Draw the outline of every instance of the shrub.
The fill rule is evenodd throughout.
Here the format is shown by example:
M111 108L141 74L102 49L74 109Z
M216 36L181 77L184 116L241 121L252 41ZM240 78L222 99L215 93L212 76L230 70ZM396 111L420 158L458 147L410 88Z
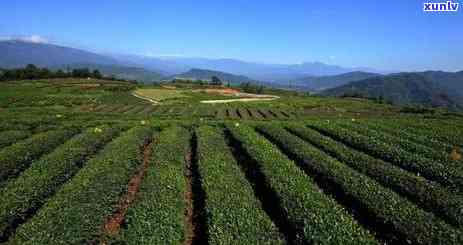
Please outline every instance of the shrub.
M2 148L10 145L18 141L26 138L30 136L31 134L29 131L25 130L8 130L10 131L6 131L0 132L0 148Z
M24 219L40 207L46 200L50 196L64 183L78 171L90 155L94 153L103 145L116 135L121 130L118 128L105 128L100 132L96 132L93 128L75 136L49 154L32 163L30 167L14 180L8 183L1 191L3 193L4 201L0 203L0 237L6 237L13 224L18 224L24 222Z
M299 168L268 141L264 138L260 136L250 128L245 126L233 127L235 126L227 126L234 138L240 141L246 151L258 164L268 183L278 196L282 206L287 215L288 220L299 230L299 244L303 241L316 244L375 244L376 242L369 233L365 230L340 206L332 199L322 193L311 178L304 174Z
M262 126L258 128L263 132L289 154L297 160L301 168L309 174L314 175L326 184L336 186L343 195L351 199L357 203L356 207L361 211L363 215L367 214L376 220L376 223L388 227L398 235L397 239L401 240L406 239L412 243L421 244L461 244L463 241L463 232L452 227L436 217L431 213L425 212L409 201L401 197L392 191L383 187L375 181L355 171L329 156L325 154L315 147L280 128L269 126Z
M463 207L463 197L450 192L435 182L431 182L421 177L415 175L384 161L372 157L368 155L350 148L328 137L324 136L312 129L301 127L293 126L286 128L292 133L319 148L358 171L371 177L386 187L388 187L399 193L404 195L415 201L418 205L439 215L452 224L462 227L463 223L463 218L461 214L461 207Z
M77 129L73 128L69 129L55 130L37 134L29 138L4 148L0 152L0 184L14 177L29 166L30 163L42 155L51 151L70 137L77 133Z
M63 186L39 211L36 215L23 225L18 228L11 242L15 244L71 244L94 243L100 238L101 228L107 217L111 215L117 207L119 199L127 190L127 184L142 162L141 149L152 135L153 131L147 127L137 127L126 132L107 145L100 154L88 161L85 167L80 170L74 178Z
M463 186L463 175L461 172L453 171L443 164L423 157L421 155L408 152L398 146L385 143L382 139L371 135L367 136L359 134L351 130L345 129L334 123L323 123L311 122L309 126L320 132L344 143L354 148L367 153L384 160L392 163L402 168L415 173L421 175L430 180L436 181L445 186L461 189Z
M211 244L227 244L234 243L243 244L248 243L252 244L273 243L271 244L283 243L276 227L271 220L263 210L261 205L253 193L253 190L238 165L224 139L224 134L217 129L210 127L199 127L198 132L199 171L202 178L202 185L206 194L207 198L205 202L205 207L208 214L208 232Z

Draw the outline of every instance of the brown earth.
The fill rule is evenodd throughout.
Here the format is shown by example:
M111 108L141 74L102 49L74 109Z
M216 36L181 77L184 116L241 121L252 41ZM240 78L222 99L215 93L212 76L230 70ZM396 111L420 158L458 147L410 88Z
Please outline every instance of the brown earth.
M118 234L120 230L121 226L124 221L127 211L131 203L135 200L143 179L147 171L149 166L149 162L151 154L151 147L153 143L148 143L150 144L145 145L143 151L143 163L140 169L131 179L128 184L128 190L126 194L120 200L116 210L112 215L108 218L103 226L103 234L106 236L113 236ZM102 240L101 244L106 244L106 242Z
M457 146L455 146L450 154L450 158L454 161L460 161L462 158L462 154L460 148Z

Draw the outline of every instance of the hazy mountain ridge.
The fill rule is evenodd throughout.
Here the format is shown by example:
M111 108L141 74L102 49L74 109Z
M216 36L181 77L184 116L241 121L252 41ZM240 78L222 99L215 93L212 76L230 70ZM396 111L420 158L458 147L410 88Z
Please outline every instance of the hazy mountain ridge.
M369 78L379 76L383 76L378 73L371 73L360 71L353 71L355 72L350 72L337 75L327 76L309 76L297 79L293 83L295 86L302 87L311 91L319 91L328 89L332 88L346 84L350 82L363 80Z
M91 70L99 70L103 75L110 76L114 76L117 78L129 80L135 80L147 83L149 83L162 80L164 77L162 74L142 68L138 67L125 66L117 65L93 64L89 63L82 63L80 64L73 64L57 67L54 69L60 69L64 70L68 69L88 68Z
M358 81L351 82L341 86L323 91L321 95L338 96L360 96L374 98L380 98L398 105L416 105L436 107L445 107L451 109L463 109L463 90L450 90L446 84L440 79L443 75L453 77L456 73L456 77L460 79L459 84L463 83L463 77L461 72L450 74L446 72L416 72L414 73L399 73L383 76L378 76Z
M74 48L66 47L52 44L28 42L21 40L9 40L7 41L0 41L0 67L7 68L12 68L23 67L28 64L34 64L40 67L62 67L67 65L82 64L112 65L120 67L137 67L166 76L170 76L181 73L185 73L192 69L210 70L247 77L253 80L263 81L280 86L284 86L289 81L308 76L335 75L354 71L355 69L333 65L329 65L319 62L307 62L299 64L265 64L252 62L248 62L235 59L217 59L186 57L150 57L134 55L119 55L99 54ZM142 74L138 75L145 78L146 72L141 70ZM117 68L107 69L108 70L118 70ZM370 70L366 67L363 71ZM137 77L132 74L131 77Z
M24 67L28 64L33 64L39 67L46 67L52 69L63 69L61 70L81 68L98 69L102 73L109 76L114 76L118 78L145 82L160 81L164 76L159 72L148 70L141 67L134 67L130 62L122 62L108 56L98 54L91 52L73 48L51 44L30 42L21 40L8 40L6 41L0 41L0 67L5 68L17 68Z
M418 73L422 75L426 78L431 81L437 82L442 86L449 90L457 93L463 96L463 71L455 72L432 71L425 71L425 72Z
M268 64L243 61L235 59L215 59L187 57L151 57L132 55L114 55L113 57L120 61L131 62L149 69L153 69L162 70L171 75L185 72L194 68L208 70L212 70L246 76L256 80L281 83L307 76L323 76L334 75L361 70L367 72L379 72L374 69L368 68L347 68L335 65L330 65L319 62L306 62L299 64Z
M0 41L0 67L5 68L17 68L26 66L28 64L33 64L42 67L55 67L70 64L85 63L104 64L123 65L118 61L110 57L78 49L61 46L50 44L29 42L17 40L8 40L6 41Z
M211 80L211 77L214 76L218 77L221 80L225 82L229 82L232 84L237 84L245 82L258 82L246 76L245 76L222 72L218 71L201 69L194 68L184 73L177 74L170 77L167 79L173 79L178 78L182 79L201 80Z

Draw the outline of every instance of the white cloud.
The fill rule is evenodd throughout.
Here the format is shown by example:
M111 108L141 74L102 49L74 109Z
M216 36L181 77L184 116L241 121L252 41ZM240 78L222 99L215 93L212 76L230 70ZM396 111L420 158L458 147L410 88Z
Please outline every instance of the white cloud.
M20 40L33 43L48 43L48 40L45 38L38 35L32 35L30 36L23 37L17 38Z
M19 40L27 42L36 43L49 43L49 40L39 35L22 36L18 36L14 35L16 36L0 36L0 41L9 40Z

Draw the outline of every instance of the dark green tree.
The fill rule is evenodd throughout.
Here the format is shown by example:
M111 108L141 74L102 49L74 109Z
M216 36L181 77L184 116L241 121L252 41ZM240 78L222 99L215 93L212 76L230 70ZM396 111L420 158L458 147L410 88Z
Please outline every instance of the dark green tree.
M25 70L31 71L35 71L39 69L33 64L28 64L25 68Z
M91 77L91 74L88 68L84 68L82 69L73 69L72 73L72 77L80 78L84 78Z
M222 81L216 76L212 76L211 79L211 84L214 85L222 85Z
M33 64L29 64L24 68L26 69L17 69L17 74L20 76L17 78L24 79L32 79L41 78L41 70L34 65Z
M43 68L39 70L37 75L33 78L52 78L53 76L53 72L52 72L46 68Z
M92 76L93 78L100 79L103 77L99 70L95 69L94 71L93 69Z
M60 68L57 72L56 70L55 77L59 78L63 78L67 76L66 73L64 73Z

